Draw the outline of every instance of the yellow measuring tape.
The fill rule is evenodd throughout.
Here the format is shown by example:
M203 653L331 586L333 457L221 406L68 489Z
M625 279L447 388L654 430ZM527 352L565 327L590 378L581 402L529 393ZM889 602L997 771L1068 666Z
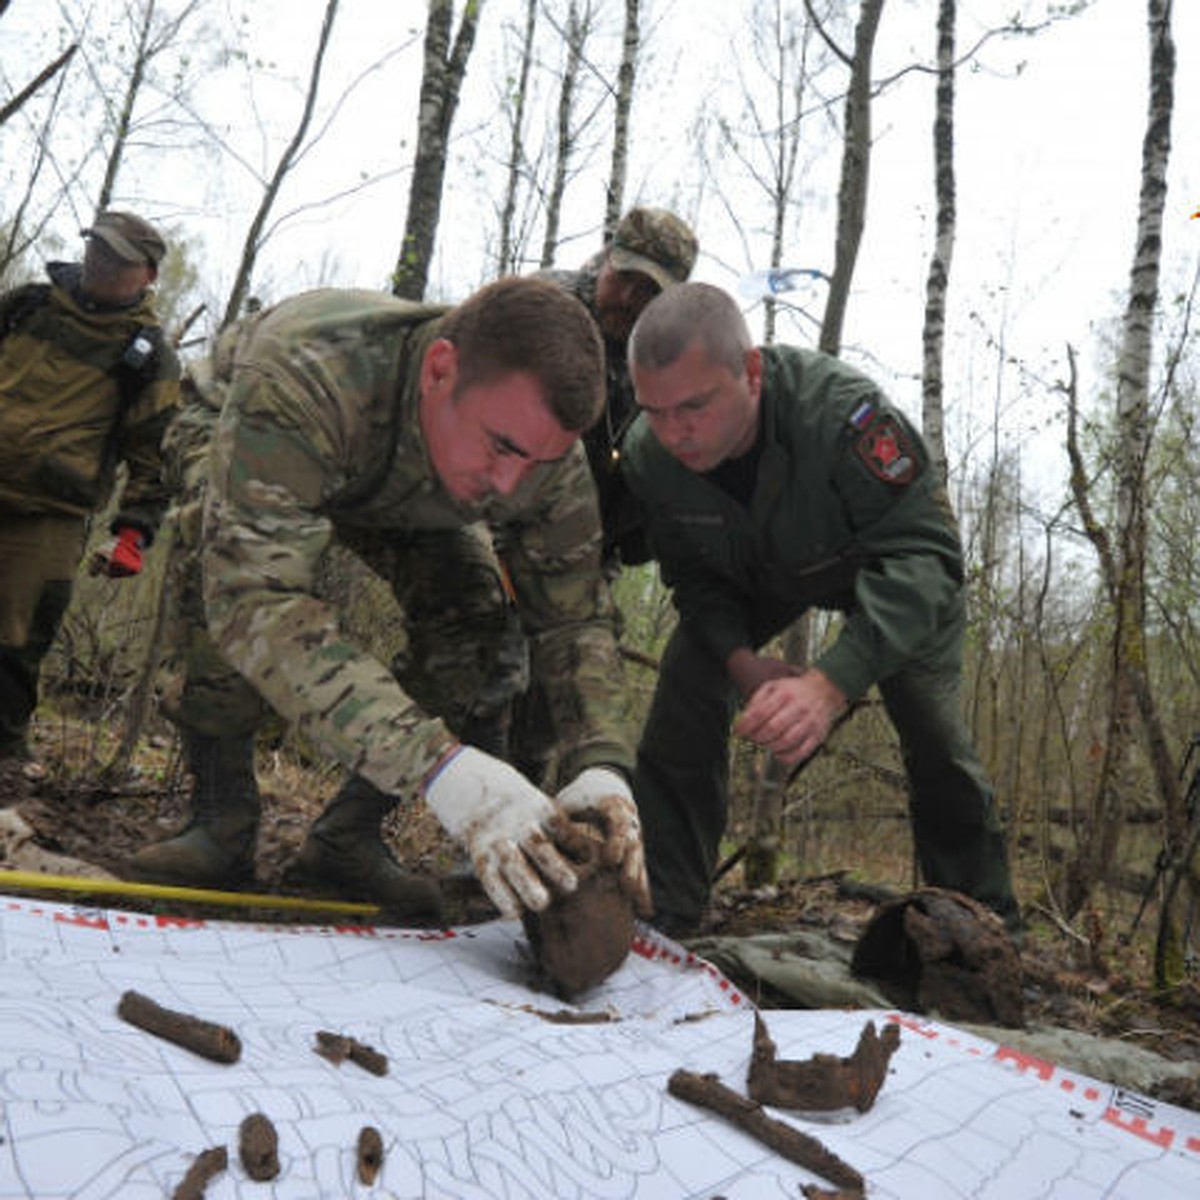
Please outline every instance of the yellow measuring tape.
M247 892L223 891L203 888L163 885L5 869L0 868L0 890L7 887L37 891L61 891L92 894L192 901L217 905L248 907L266 907L281 910L316 911L371 916L381 912L379 905L371 903L284 896Z

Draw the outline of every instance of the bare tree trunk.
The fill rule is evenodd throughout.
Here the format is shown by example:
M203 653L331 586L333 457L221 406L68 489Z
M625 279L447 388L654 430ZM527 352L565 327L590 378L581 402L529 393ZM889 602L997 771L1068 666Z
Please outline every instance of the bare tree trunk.
M154 27L157 16L156 0L144 0L137 32L137 46L122 100L114 120L113 142L109 152L104 176L97 200L97 213L111 205L117 177L132 132L134 110L152 60L174 41L184 23L196 8L199 0L192 0L156 33Z
M784 13L781 0L775 0L773 15L774 44L777 66L774 82L774 110L771 130L759 130L765 137L771 133L772 248L770 266L775 269L782 265L785 226L793 190L807 76L807 54L811 23L806 23L800 37ZM772 885L778 880L783 833L783 807L790 769L772 756L765 755L754 786L751 834L744 861L743 877L748 888ZM802 667L808 662L812 623L809 614L803 615L785 632L780 650L786 661ZM764 334L766 342L773 342L776 305L769 299L765 306ZM799 60L794 61L798 40ZM788 71L794 69L795 73L789 80Z
M97 212L104 210L110 205L116 178L129 134L134 106L145 76L151 27L155 11L155 0L146 0L138 33L138 43L122 102L116 118L113 142L107 159L105 173L97 200Z
M560 87L557 111L557 134L552 179L547 197L546 220L540 266L546 269L554 264L557 250L561 213L570 161L575 149L575 135L573 124L576 90L585 48L591 31L593 15L589 2L581 15L577 0L570 0L565 35L567 55Z
M1175 52L1170 25L1172 0L1148 0L1150 55L1150 95L1147 127L1144 135L1137 235L1118 366L1115 462L1117 485L1114 537L1100 537L1080 470L1072 470L1076 500L1098 552L1115 615L1111 646L1112 684L1104 759L1095 800L1095 812L1076 859L1068 865L1065 908L1071 916L1087 903L1092 890L1113 866L1123 825L1135 720L1140 715L1146 733L1157 783L1175 831L1183 828L1177 781L1148 675L1145 618L1146 515L1145 472L1152 431L1148 398L1154 322L1158 301L1163 221L1170 150Z
M417 145L404 234L392 281L392 292L399 297L416 300L424 298L438 225L450 134L469 57L472 49L484 0L467 0L452 47L449 40L453 14L453 0L428 0L428 16L424 50L424 69L420 94Z
M862 0L853 58L849 60L851 80L847 95L842 172L839 192L835 266L819 339L820 349L835 356L839 352L846 304L865 220L870 151L870 82L873 47L884 0ZM748 883L752 879L759 883L772 881L778 869L777 851L782 795L789 771L782 763L772 760L765 765L760 778L755 825L756 846L752 851L745 872ZM810 626L808 616L803 616L785 633L783 654L789 663L806 661ZM805 1L810 20L819 28L809 1Z
M631 111L636 78L636 68L640 42L639 11L639 0L625 0L625 19L622 56L618 74L614 122L614 134L609 179L606 198L605 229L606 240L612 234L622 214L627 170Z
M302 115L292 138L281 157L267 186L246 236L236 278L228 300L221 324L221 329L236 320L241 313L249 288L258 253L263 241L263 230L281 186L303 144L310 123L319 89L324 57L328 46L337 12L338 0L327 0L323 22L313 62Z
M527 0L517 87L513 100L512 123L507 179L500 225L499 275L505 275L516 271L517 247L518 240L514 233L515 216L525 154L524 143L524 122L536 22L538 0Z
M78 49L78 43L72 43L65 51L38 73L30 83L0 108L0 126L2 126L35 94L51 79L66 67Z
M842 167L838 198L838 213L834 267L829 284L829 291L818 343L822 351L834 355L840 352L846 308L865 221L871 145L871 103L870 86L873 49L884 0L862 0L855 35L855 51L850 61L851 77L846 100ZM805 0L806 5L811 13L810 0Z
M954 164L954 87L955 25L957 0L940 0L937 28L937 51L938 75L934 129L935 182L937 205L935 246L929 269L923 338L924 345L922 431L930 449L933 465L944 486L948 480L944 433L943 364L946 304L956 225L956 186Z

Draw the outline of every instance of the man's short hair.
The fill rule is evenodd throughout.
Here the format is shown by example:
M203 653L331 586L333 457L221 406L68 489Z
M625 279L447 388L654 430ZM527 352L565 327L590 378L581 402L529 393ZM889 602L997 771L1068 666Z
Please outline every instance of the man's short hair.
M687 283L660 293L643 311L633 329L628 346L629 366L659 369L674 363L695 342L703 347L710 361L724 366L739 378L745 369L745 354L754 344L744 317L736 302L728 293L708 283Z
M100 213L89 228L81 229L81 236L97 238L120 260L130 265L157 267L166 252L166 244L159 232L147 221L133 213L111 210Z
M438 330L458 351L458 390L519 372L532 376L541 386L547 407L565 431L584 431L598 420L604 401L604 349L599 332L585 305L552 283L535 278L513 276L488 284L442 317Z

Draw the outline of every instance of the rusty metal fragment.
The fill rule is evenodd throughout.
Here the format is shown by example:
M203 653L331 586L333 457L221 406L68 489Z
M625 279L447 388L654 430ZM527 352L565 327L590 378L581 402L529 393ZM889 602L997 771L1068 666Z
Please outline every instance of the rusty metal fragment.
M1019 952L997 914L959 891L926 887L883 906L865 928L855 948L851 963L853 974L874 980L891 1002L904 1009L923 1013L934 1011L947 1020L1024 1026Z
M373 1074L380 1076L386 1075L388 1070L388 1060L384 1054L350 1036L322 1030L316 1033L315 1052L337 1066L348 1059Z
M765 1113L761 1105L726 1086L713 1074L700 1074L679 1068L668 1079L668 1090L671 1095L715 1112L781 1155L841 1188L862 1193L866 1183L862 1175L815 1138Z
M900 1041L899 1027L893 1022L885 1026L882 1035L877 1034L874 1023L867 1021L853 1054L846 1058L819 1052L807 1060L778 1060L776 1047L760 1015L756 1012L754 1041L747 1085L750 1096L760 1103L802 1112L833 1112L851 1107L863 1113L871 1108L886 1077L889 1062Z

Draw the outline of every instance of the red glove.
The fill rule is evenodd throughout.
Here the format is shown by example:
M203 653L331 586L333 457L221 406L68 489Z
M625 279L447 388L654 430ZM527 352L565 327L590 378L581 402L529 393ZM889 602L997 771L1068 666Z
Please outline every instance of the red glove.
M142 552L145 542L144 535L138 529L128 526L121 526L117 532L117 536L98 551L95 559L93 573L115 578L134 576L141 572L143 563Z

